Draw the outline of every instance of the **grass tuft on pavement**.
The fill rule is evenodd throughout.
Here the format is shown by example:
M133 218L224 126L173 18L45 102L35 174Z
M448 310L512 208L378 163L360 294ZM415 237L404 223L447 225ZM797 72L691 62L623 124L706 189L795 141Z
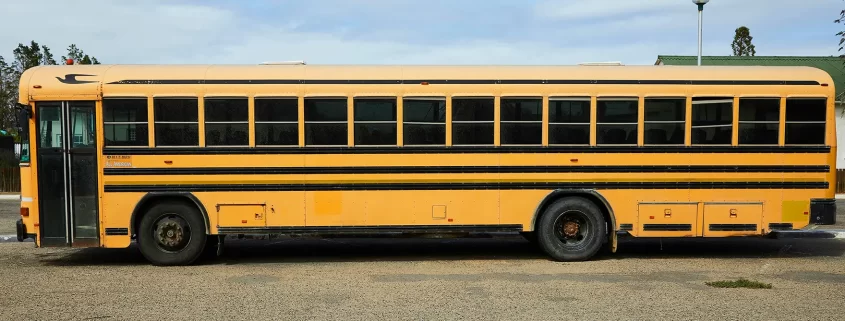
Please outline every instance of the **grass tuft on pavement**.
M739 288L762 289L771 289L772 285L768 283L764 283L756 281L749 280L742 278L736 280L727 280L723 281L705 282L709 286L719 288Z

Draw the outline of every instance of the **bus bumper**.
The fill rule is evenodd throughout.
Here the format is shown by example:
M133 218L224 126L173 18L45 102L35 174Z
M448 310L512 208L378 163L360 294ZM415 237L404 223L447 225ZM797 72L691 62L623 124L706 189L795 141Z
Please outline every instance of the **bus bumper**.
M810 224L821 225L834 225L836 222L836 208L835 199L812 199L810 202Z

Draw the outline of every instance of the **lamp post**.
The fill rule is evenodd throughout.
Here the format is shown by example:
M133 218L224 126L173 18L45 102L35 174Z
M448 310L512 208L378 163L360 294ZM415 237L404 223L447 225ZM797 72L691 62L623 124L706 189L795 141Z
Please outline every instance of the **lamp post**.
M698 61L698 66L701 66L702 60L702 25L703 9L704 5L710 1L708 0L692 0L692 2L698 6L698 58L697 63Z

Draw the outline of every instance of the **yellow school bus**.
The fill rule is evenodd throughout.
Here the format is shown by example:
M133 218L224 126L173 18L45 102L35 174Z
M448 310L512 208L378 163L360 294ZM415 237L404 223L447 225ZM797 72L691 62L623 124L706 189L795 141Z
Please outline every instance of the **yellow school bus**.
M21 128L30 135L30 163L22 165L22 218L18 225L19 239L32 238L38 247L60 246L122 248L136 241L141 253L155 265L185 265L220 247L225 235L329 235L519 233L536 242L553 259L563 261L587 260L601 250L616 251L617 237L721 237L770 235L773 231L798 230L833 220L836 142L834 119L834 87L830 76L819 69L794 67L556 66L351 66L274 64L266 65L122 65L44 66L26 70L20 82Z

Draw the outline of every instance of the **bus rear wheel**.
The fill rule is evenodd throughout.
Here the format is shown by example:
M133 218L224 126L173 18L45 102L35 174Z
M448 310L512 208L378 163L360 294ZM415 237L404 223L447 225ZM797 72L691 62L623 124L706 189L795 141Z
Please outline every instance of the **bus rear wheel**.
M544 212L537 227L537 240L543 250L554 259L558 261L580 261L590 259L601 249L606 233L606 223L601 211L592 201L579 197L568 197L553 202Z
M202 253L207 241L204 223L199 212L196 208L177 202L164 202L153 206L142 217L137 235L140 250L143 256L154 265L168 266L177 265L188 265L194 262Z

